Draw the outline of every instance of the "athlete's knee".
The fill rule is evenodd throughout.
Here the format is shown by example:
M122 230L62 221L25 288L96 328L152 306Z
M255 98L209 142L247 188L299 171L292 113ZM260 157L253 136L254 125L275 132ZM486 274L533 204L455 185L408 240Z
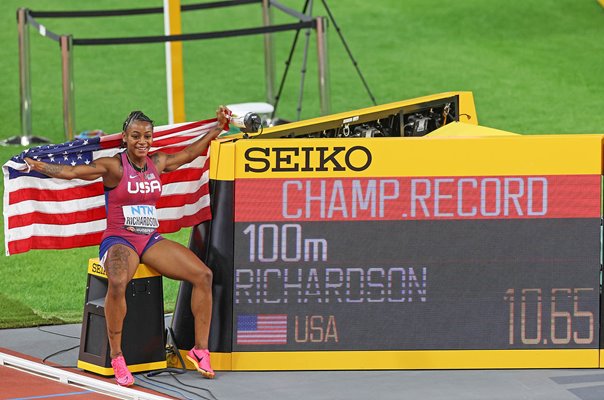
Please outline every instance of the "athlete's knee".
M115 279L109 279L108 282L108 294L117 297L122 296L122 298L125 294L127 286L127 281L124 279L117 279L113 278Z
M108 291L113 292L112 294L120 295L125 293L127 285L129 280L128 281L127 271L121 271L117 268L112 271L108 271L107 277L108 279Z
M211 286L213 278L213 274L211 270L206 266L204 265L200 272L201 276L201 278L205 284L210 284Z
M196 269L191 283L194 285L202 285L207 286L212 284L213 277L213 273L208 267L204 265L203 267Z

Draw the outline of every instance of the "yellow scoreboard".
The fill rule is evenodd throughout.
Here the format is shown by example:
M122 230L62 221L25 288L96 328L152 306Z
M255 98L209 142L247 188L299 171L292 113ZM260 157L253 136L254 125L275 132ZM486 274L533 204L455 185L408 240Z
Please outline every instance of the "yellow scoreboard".
M600 294L602 135L550 135L528 136L497 134L461 121L477 122L471 93L448 93L271 128L258 136L214 142L211 149L213 222L192 235L215 274L214 315L210 343L219 369L242 370L489 368L543 368L598 367L600 350ZM179 342L189 341L178 312L173 325ZM451 124L466 134L450 136L435 133Z

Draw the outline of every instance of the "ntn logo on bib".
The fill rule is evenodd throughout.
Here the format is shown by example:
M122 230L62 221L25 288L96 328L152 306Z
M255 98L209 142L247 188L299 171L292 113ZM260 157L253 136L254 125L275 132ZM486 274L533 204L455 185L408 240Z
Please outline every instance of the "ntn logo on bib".
M129 230L138 233L145 234L149 234L159 227L159 223L155 206L149 205L129 205L122 207L124 218L124 226Z

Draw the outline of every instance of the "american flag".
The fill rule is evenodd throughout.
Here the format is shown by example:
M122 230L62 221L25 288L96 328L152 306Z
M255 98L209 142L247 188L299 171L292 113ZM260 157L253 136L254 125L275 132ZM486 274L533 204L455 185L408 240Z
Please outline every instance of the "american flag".
M26 252L31 249L63 249L98 245L106 224L105 200L102 179L92 181L55 179L34 171L28 172L24 161L25 157L53 163L75 165L88 164L99 157L110 157L119 152L122 141L122 133L77 140L56 145L46 145L28 149L3 164L4 184L4 225L5 247L7 255ZM161 233L175 232L184 227L190 227L211 218L209 188L209 151L174 171L162 174L161 179L163 185L162 196L157 205ZM216 119L158 127L154 129L152 153L158 151L169 153L177 152L204 135L216 125Z
M287 314L246 314L237 316L237 345L287 344Z

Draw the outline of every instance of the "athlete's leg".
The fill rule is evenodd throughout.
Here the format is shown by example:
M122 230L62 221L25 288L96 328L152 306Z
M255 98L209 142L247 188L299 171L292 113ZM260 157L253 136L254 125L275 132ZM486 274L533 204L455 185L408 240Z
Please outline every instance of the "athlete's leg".
M151 246L142 256L142 262L168 278L189 281L192 285L191 309L194 316L195 336L195 349L207 349L212 307L212 272L191 250L180 244L167 239L163 239Z
M127 310L125 295L127 284L133 277L139 263L139 258L135 251L129 246L122 244L115 244L109 248L104 262L104 266L108 279L108 288L105 300L105 316L110 349L110 355L112 359L122 354L121 344L123 323Z

